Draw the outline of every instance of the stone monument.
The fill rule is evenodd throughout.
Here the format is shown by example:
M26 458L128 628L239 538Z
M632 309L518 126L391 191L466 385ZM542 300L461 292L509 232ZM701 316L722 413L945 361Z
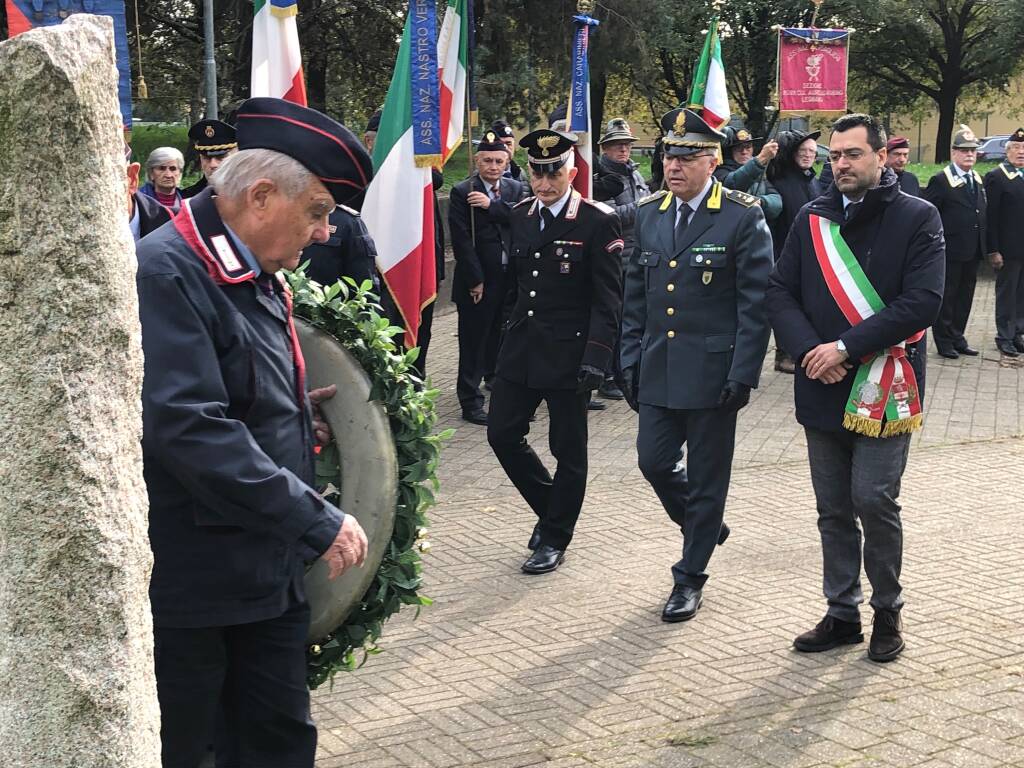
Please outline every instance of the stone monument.
M142 360L135 283L134 249L127 221L126 175L119 113L112 22L106 17L75 15L59 26L32 30L0 44L0 573L0 763L6 768L155 768L160 765L159 716L153 669L153 643L148 587L151 566L140 445Z

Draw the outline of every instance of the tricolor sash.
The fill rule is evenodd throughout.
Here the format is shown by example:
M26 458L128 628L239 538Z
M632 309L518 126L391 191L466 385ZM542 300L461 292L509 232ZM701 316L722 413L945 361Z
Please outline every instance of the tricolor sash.
M843 423L845 429L872 437L888 437L918 430L923 422L920 399L915 375L905 350L906 344L920 340L924 334L923 329L904 342L863 358L857 369L850 395L845 408ZM816 257L829 291L849 323L855 325L881 311L885 305L842 236L838 224L812 213L809 218L812 240Z

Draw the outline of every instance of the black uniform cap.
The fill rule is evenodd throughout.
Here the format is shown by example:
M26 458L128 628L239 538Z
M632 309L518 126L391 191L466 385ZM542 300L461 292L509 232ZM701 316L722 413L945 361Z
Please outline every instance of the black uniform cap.
M211 119L204 119L191 126L188 132L188 136L194 147L200 154L212 157L222 156L234 150L238 147L235 127L219 120Z
M524 136L519 144L526 150L530 166L540 173L553 173L562 167L568 159L577 141L577 137L573 134L549 129L538 129Z
M1008 138L1008 142L1024 142L1024 127L1018 127Z
M258 97L245 101L239 108L236 126L239 150L260 148L273 150L289 156L298 161L322 182L338 204L345 204L360 197L369 184L373 174L371 158L360 142L350 130L320 112L278 98Z
M677 108L666 113L661 119L661 127L666 134L663 140L665 156L686 156L709 150L717 150L726 138L725 134L710 126L702 117L692 110L684 108Z
M500 141L499 136L492 130L488 130L476 145L476 151L498 151L507 152L506 145Z
M507 123L502 120L496 120L491 124L491 129L499 138L510 137L514 135L511 127Z

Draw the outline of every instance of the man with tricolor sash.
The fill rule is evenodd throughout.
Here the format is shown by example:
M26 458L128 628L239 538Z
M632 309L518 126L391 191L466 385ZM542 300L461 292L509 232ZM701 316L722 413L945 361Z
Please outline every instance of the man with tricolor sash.
M879 122L870 116L854 114L841 117L833 126L829 149L835 184L799 212L773 272L768 293L768 309L777 339L798 363L795 380L796 418L805 428L822 545L827 614L816 627L794 639L797 651L814 652L863 641L859 610L863 597L861 587L861 527L864 533L863 562L871 586L874 623L868 657L881 662L896 658L903 650L901 607L902 530L898 497L912 432L921 428L925 365L924 330L936 321L943 295L945 251L940 216L932 204L900 192L895 173L886 167L886 135Z

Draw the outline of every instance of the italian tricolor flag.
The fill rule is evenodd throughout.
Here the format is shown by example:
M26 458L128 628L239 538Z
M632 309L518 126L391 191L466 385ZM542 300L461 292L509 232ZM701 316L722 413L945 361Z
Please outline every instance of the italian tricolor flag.
M254 0L254 13L251 76L251 96L256 97L270 97L281 98L303 106L307 106L296 20L298 9L297 0Z
M434 217L431 168L418 168L414 159L410 65L411 50L411 18L407 18L393 76L384 105L373 153L375 175L367 191L361 215L376 245L379 269L403 319L406 347L416 346L422 310L436 298L436 273L434 247ZM449 0L437 45L440 87L442 139L445 161L461 142L465 112L469 37L466 0Z
M694 74L688 107L698 112L709 125L717 129L725 125L731 117L726 85L726 81L718 30L718 17L714 16L710 22L703 49Z

